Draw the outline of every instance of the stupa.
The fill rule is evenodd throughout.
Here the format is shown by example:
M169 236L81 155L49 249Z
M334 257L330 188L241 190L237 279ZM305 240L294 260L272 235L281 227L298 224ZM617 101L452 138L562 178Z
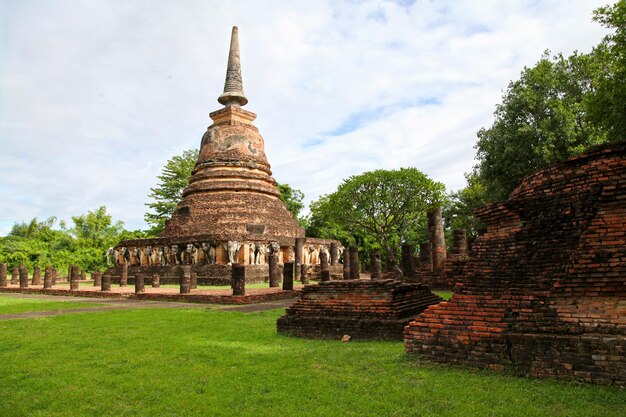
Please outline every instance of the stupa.
M230 278L230 265L237 263L246 265L246 277L252 280L259 280L267 275L266 257L270 251L278 251L281 262L294 261L298 264L319 264L319 252L335 251L333 259L337 260L341 245L334 241L305 237L304 231L282 201L265 153L263 138L253 123L257 115L242 108L249 102L244 93L241 71L238 27L234 26L232 32L224 90L217 101L225 107L209 114L213 124L208 127L202 138L198 158L187 187L171 218L167 221L163 233L156 239L124 240L109 251L108 258L112 266L106 273L119 277L121 265L127 265L129 277L138 272L148 275L159 274L163 283L174 279L173 267L182 264L192 265L192 270L197 273L199 282L222 284Z

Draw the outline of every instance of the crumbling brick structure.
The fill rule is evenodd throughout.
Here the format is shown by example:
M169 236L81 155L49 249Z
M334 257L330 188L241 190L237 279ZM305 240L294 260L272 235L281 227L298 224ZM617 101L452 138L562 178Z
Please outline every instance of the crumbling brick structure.
M510 366L522 374L537 377L554 377L625 386L626 379L626 142L595 150L527 177L505 202L490 205L478 211L477 215L487 226L486 233L479 238L473 247L473 256L466 266L466 277L450 301L430 307L405 329L405 347L407 352L422 354L431 360L499 369Z
M355 340L402 340L404 327L421 312L430 305L440 302L441 298L431 292L428 287L420 284L406 284L392 280L344 280L321 282L317 285L309 285L305 286L298 301L286 310L286 314L278 319L277 324L278 332L290 335L311 338L328 338L339 339L344 335L349 335Z

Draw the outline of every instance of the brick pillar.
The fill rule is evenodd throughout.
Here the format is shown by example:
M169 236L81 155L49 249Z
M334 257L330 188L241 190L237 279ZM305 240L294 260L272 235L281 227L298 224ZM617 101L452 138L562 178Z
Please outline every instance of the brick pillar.
M155 288L159 288L160 286L160 277L158 274L154 274L152 277L152 287Z
M45 269L44 272L43 289L48 289L52 287L53 283L53 274L52 267L48 265Z
M402 267L402 271L405 277L410 277L414 275L415 267L413 257L414 249L413 245L407 244L403 244L402 247L401 261Z
M349 249L350 272L349 275L351 279L360 279L360 269L358 253L358 246L351 246Z
M111 289L111 275L107 274L105 274L102 276L101 287L101 291L110 291Z
M98 287L101 286L102 276L102 272L98 271L90 273L93 280L93 285L94 287Z
M376 251L372 251L370 255L370 276L372 280L376 280L381 279L381 273L382 269L380 252Z
M279 253L272 253L269 257L269 283L270 287L279 287L280 283L279 259Z
M6 287L7 285L7 267L5 263L0 263L0 287Z
M185 294L190 293L191 286L190 267L188 266L177 266L174 271L178 277L180 285L180 294Z
M53 266L52 269L52 284L53 286L56 285L58 278L58 272Z
M350 265L349 252L345 250L344 254L343 265L342 263L343 271L343 279L345 280L349 280L350 278Z
M322 282L326 282L331 280L330 274L330 270L322 270L320 276L320 281Z
M294 278L296 281L300 279L301 275L301 265L303 264L302 259L304 238L296 238L295 241L294 257L295 267L294 265L295 270L295 274Z
M294 286L294 271L295 267L294 263L290 262L285 262L283 268L283 290L293 290Z
M135 276L135 294L143 293L145 292L145 288L144 275L140 273L136 273Z
M120 287L125 287L127 286L128 278L128 265L125 261L121 266L120 285Z
M11 284L13 285L17 285L19 282L19 271L17 267L15 267L12 269L12 273Z
M72 265L70 268L70 275L69 279L70 283L70 290L78 290L79 288L79 278L80 278L79 274L79 270L78 266Z
M245 296L245 266L241 264L232 264L232 284L233 296Z
M22 267L19 270L19 280L20 288L26 288L29 286L28 279L28 271L26 268Z
M31 285L41 285L41 271L39 266L35 266L34 268Z
M339 250L337 242L331 242L330 247L330 263L332 266L337 265L337 264L339 260Z
M197 289L197 273L193 272L191 272L190 275L190 281L191 289Z
M321 271L322 270L329 270L328 254L325 252L320 252L319 256L320 260Z
M430 241L420 244L420 265L422 270L432 271L432 250Z
M303 263L300 267L301 271L300 278L302 284L307 284L309 283L308 276L308 269L309 269L308 265L304 264Z
M442 212L439 206L428 213L429 236L432 247L432 263L434 271L443 271L444 267L444 263L447 256L445 242L445 237L443 227Z
M468 252L467 234L465 229L455 229L453 233L454 233L454 240L452 253L456 255L463 256L467 256Z
M80 280L86 280L86 272L83 270L81 270L80 275Z

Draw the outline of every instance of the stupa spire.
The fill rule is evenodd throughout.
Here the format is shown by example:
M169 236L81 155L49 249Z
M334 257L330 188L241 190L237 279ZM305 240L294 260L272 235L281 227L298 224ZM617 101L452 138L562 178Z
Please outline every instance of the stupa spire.
M248 103L248 101L243 92L243 86L241 72L239 43L238 30L237 26L233 26L228 60L224 91L218 98L218 102L228 107L231 106L243 106Z

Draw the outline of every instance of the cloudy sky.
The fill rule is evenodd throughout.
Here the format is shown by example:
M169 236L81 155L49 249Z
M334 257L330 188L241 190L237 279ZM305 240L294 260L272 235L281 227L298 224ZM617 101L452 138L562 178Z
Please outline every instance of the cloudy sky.
M334 191L343 178L369 170L414 166L453 191L465 185L463 173L472 169L477 129L491 124L493 111L509 81L518 78L523 66L532 66L546 49L567 54L575 50L588 52L606 32L591 20L592 10L605 2L586 0L329 1L97 0L0 0L0 236L8 233L13 223L56 216L65 220L103 205L130 229L146 228L143 219L149 192L166 160L186 149L197 148L209 122L208 113L221 107L216 100L223 88L231 26L239 26L246 109L255 112L275 179L304 191L307 202Z

